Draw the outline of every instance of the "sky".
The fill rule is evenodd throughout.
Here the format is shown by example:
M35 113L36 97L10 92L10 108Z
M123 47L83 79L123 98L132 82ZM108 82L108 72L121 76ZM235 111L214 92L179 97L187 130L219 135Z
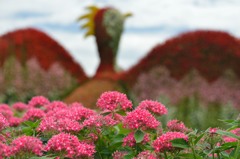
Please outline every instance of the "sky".
M81 24L75 20L86 12L86 7L90 5L96 5L100 7L112 6L120 10L123 13L130 12L134 15L126 20L124 32L121 39L117 60L117 64L123 69L127 69L134 65L150 51L155 46L184 32L192 31L200 29L214 30L218 30L227 32L240 39L240 0L0 0L0 35L16 29L31 27L37 28L48 34L63 46L74 58L82 66L86 73L90 76L94 74L99 63L98 55L94 37L84 38L84 30L79 29Z

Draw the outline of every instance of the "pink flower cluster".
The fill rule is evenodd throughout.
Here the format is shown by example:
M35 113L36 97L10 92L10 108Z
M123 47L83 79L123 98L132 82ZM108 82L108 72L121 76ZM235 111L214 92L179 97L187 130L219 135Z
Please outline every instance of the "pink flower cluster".
M0 159L4 159L5 157L10 156L11 152L11 149L9 148L10 147L4 144L0 141Z
M59 134L54 136L48 141L48 142L46 146L45 151L50 151L54 152L58 154L58 153L62 155L62 157L67 157L71 158L91 156L95 153L95 146L84 143L81 143L76 136L68 134L62 133ZM63 154L61 153L66 152Z
M115 151L112 155L113 159L123 159L125 155L129 154L125 151Z
M235 142L238 140L235 138L226 136L224 137L223 138L224 142ZM240 137L240 128L236 128L236 129L229 131L232 133Z
M126 136L123 140L123 146L127 146L132 147L136 145L136 141L134 137L134 132L132 132ZM141 143L141 144L145 144L149 142L150 140L149 135L147 134L145 134L142 142Z
M40 124L37 130L44 133L45 134L55 134L61 132L78 132L84 127L78 123L80 122L78 122L74 120L72 120L68 118L57 118L53 116L54 117L48 117L43 119Z
M11 148L11 155L19 156L19 155L28 153L29 154L33 154L41 156L42 154L43 148L43 144L41 140L35 137L29 136L21 136L12 141Z
M151 112L152 113L162 116L160 115L164 115L168 113L168 112L165 106L161 103L156 101L149 100L145 100L141 102L137 108L138 109L145 109Z
M149 129L156 129L161 123L155 119L155 118L148 110L142 109L136 109L133 111L128 113L123 122L123 123L126 128L133 129L140 129L140 128L144 130Z
M184 133L178 132L168 132L160 136L153 142L153 146L156 152L170 151L174 149L172 146L171 142L170 141L174 139L181 138L185 140L186 141L188 141L188 135L187 137Z
M96 112L92 110L88 109L84 107L79 103L75 103L69 106L68 106L62 102L56 101L45 106L46 110L45 109L46 113L39 126L37 129L39 131L46 135L53 135L57 133L64 132L70 132L74 133L79 132L82 128L83 130L84 122L87 122L88 118L92 118L90 117L97 113Z
M188 129L183 122L175 119L176 120L172 120L168 121L167 126L168 130L171 131L186 132L188 131Z
M15 111L17 111L22 112L27 110L28 109L28 105L22 102L17 102L13 104L12 107Z
M139 153L136 158L133 159L157 159L157 158L154 154L149 151L144 151L140 153Z
M36 96L32 98L28 103L29 106L32 107L37 108L41 107L50 103L48 99L43 96Z
M128 99L126 95L122 93L115 91L110 91L108 92L104 92L100 97L97 102L97 106L103 109L104 110L108 110L112 111L116 109L124 109L122 110L132 109L132 102L129 100Z
M23 119L24 121L28 120L31 121L35 121L39 119L42 119L45 115L44 111L38 108L31 108L24 114Z
M239 108L239 104L240 100L238 97L240 96L240 82L234 73L227 69L224 74L214 81L213 82L209 82L198 72L194 70L191 71L182 78L177 80L171 76L171 72L166 67L162 66L158 66L144 73L139 76L136 83L134 84L133 91L136 96L136 98L140 101L144 99L151 99L156 100L162 97L169 99L172 104L178 104L182 100L187 97L191 97L192 95L196 94L201 102L206 105L215 102L222 104L228 104L230 101L235 108Z
M5 104L0 104L0 113L7 119L8 119L13 116L13 113L9 105Z
M0 113L0 132L5 128L10 125L9 124L9 123L5 117Z

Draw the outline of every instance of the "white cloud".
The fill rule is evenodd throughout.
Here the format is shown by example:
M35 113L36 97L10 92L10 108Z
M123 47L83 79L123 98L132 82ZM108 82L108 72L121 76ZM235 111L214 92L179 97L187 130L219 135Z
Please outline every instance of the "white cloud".
M0 34L1 34L14 29L30 26L34 26L38 27L49 34L64 46L84 68L89 75L93 75L99 62L97 55L96 45L94 39L94 38L83 39L83 32L74 32L70 30L57 29L42 27L46 24L52 24L55 26L67 26L75 22L76 18L85 12L85 7L91 4L96 4L99 6L113 6L124 12L131 12L135 15L128 19L126 23L127 32L125 32L122 38L118 58L118 63L122 68L126 69L137 63L148 52L157 44L179 33L179 30L190 29L212 29L223 30L231 33L235 36L240 37L240 21L238 20L240 13L240 0L160 0L123 0L119 1L113 0L72 0L68 1L62 0L0 0L0 8L1 12L0 17ZM22 18L15 15L23 12L28 13L38 13L40 16L31 16ZM152 28L156 28L153 32ZM144 32L138 31L140 30L144 30Z

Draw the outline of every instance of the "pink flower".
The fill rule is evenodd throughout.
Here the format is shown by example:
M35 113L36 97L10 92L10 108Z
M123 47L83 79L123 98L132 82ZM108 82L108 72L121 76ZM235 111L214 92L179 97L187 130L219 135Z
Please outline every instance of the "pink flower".
M12 149L12 155L18 156L20 155L29 154L29 153L33 155L37 155L41 156L42 154L43 146L42 141L35 137L27 136L21 136L12 141L11 147Z
M88 133L88 137L92 140L90 141L94 141L93 142L98 140L98 136L96 134L92 133L90 133L89 135Z
M155 114L160 115L164 115L168 113L168 112L165 106L162 104L156 101L149 100L145 100L141 102L137 108L138 109L145 109Z
M80 142L77 148L77 156L80 157L85 157L85 156L89 157L94 156L92 155L96 152L95 150L95 146L91 144L83 143L85 142Z
M167 128L171 131L186 132L188 131L188 129L184 124L182 121L176 120L170 120L167 124Z
M101 127L103 124L103 116L99 115L92 115L94 116L90 116L88 119L84 120L83 125L85 127Z
M219 128L210 128L209 131L210 135L212 135L216 134L216 133L218 129Z
M20 102L16 102L18 103L14 103L12 106L13 109L20 112L24 111L28 109L28 105L24 103Z
M37 130L43 132L45 134L51 134L49 135L55 134L59 132L77 132L79 131L84 127L81 125L76 121L72 120L68 118L57 118L53 116L54 117L48 117L43 119L40 124Z
M188 135L187 137L184 133L178 132L168 132L160 136L153 142L153 146L156 152L158 152L169 151L174 150L170 141L174 139L181 138L185 140L186 141L188 141Z
M129 154L128 153L124 151L115 151L112 155L113 159L123 159L125 155Z
M100 97L97 102L97 106L103 109L104 110L108 110L112 111L116 109L124 109L122 110L132 109L132 102L129 100L128 99L126 95L122 93L115 91L107 91L109 92L104 92Z
M157 157L149 151L144 151L140 153L139 153L136 158L133 159L157 159Z
M22 119L17 117L12 117L9 119L9 123L11 127L17 127L22 121Z
M228 143L229 142L236 142L238 140L236 138L228 137L223 137L224 142Z
M6 157L11 155L11 151L10 147L0 142L0 159L4 159Z
M44 106L46 108L46 112L51 111L49 110L59 109L63 109L67 108L67 105L64 103L60 101L54 101Z
M86 108L82 106L80 105L82 104L73 103L75 104L72 104L69 108L69 112L67 113L67 117L68 117L74 120L81 121L82 121L88 118L93 115L96 115L96 112L93 110Z
M5 116L6 119L8 119L13 116L13 111L12 113L11 107L6 104L0 104L0 113L4 116Z
M160 124L160 122L156 120L154 116L147 110L143 109L137 109L133 111L128 113L123 123L126 128L133 129L137 129L142 128L143 130L148 129L156 129Z
M224 142L235 142L238 140L235 138L224 136L223 138ZM240 128L236 128L236 129L229 131L232 133L240 137Z
M136 145L136 141L134 137L134 132L132 132L128 134L123 140L123 146L127 146L132 147ZM145 144L150 141L149 136L150 135L146 134L144 136L143 142L142 140L141 144Z
M4 129L9 126L9 123L5 117L0 113L0 132Z
M45 150L48 151L61 154L65 156L63 157L75 158L73 157L88 156L92 156L95 152L94 148L96 148L92 145L89 145L84 143L80 143L77 137L73 135L62 133L59 134L54 136L48 141L48 142Z
M30 109L25 113L23 117L23 121L24 121L28 120L33 121L43 118L45 115L44 111L40 109L36 108L32 108Z
M118 124L120 122L118 121L113 119L111 116L108 115L103 117L103 121L104 125L109 126L113 126Z
M48 99L43 96L36 96L32 98L28 103L29 106L32 107L38 108L48 104L50 103Z

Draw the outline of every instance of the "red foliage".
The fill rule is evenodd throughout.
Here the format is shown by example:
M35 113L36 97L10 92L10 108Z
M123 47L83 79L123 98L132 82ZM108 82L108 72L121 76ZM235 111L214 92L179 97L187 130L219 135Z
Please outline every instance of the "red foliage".
M232 69L240 77L240 45L237 39L233 37L227 33L218 31L205 31L201 30L199 31L189 32L168 40L164 44L160 44L151 50L152 51L136 65L126 72L122 73L121 78L122 80L131 85L137 79L138 75L151 69L159 65L165 66L169 71L170 69L171 76L177 79L180 79L186 74L193 69L198 70L200 74L210 82L214 81L220 76L221 76L226 69Z
M0 39L0 67L8 56L15 54L18 60L23 64L29 59L36 58L40 64L43 69L49 69L52 64L57 62L61 65L81 82L87 79L86 75L80 65L76 63L67 51L59 44L54 40L44 33L38 30L30 28L26 28L28 29L23 29L14 31L1 36Z

